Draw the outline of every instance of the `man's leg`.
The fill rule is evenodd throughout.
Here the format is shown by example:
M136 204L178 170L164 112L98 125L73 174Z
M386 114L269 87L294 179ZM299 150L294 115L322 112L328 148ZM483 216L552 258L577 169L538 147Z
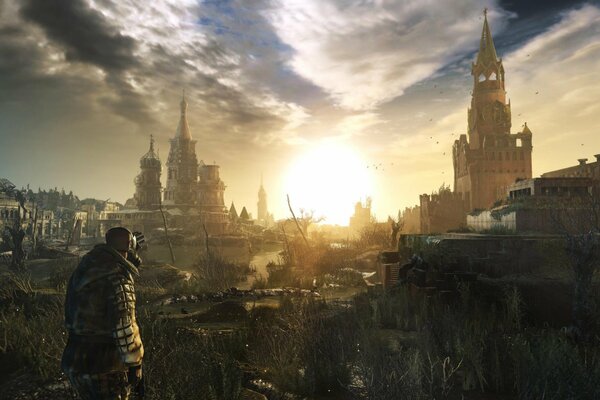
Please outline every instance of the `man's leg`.
M69 374L68 378L76 392L82 400L128 400L130 397L131 388L128 382L126 372L112 372L105 374Z

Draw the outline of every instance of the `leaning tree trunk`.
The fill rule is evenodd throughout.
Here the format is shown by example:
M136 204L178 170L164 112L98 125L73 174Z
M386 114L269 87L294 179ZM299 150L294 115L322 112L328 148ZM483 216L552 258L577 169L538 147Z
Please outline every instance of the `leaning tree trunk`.
M14 227L9 229L13 243L11 267L16 270L20 270L24 268L25 264L25 252L23 247L23 243L25 236L25 232L20 225L20 222L17 222Z

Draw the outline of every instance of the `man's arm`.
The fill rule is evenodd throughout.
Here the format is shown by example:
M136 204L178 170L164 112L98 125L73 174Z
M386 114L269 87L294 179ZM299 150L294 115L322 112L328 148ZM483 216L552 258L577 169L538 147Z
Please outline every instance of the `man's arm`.
M135 295L132 281L124 273L111 276L110 281L112 293L110 306L111 312L112 335L115 341L123 362L128 368L141 366L143 354L143 347L135 314Z

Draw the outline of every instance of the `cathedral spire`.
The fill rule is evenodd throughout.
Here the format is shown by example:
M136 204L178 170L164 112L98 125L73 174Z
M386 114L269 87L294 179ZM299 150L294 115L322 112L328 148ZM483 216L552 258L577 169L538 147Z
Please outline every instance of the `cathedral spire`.
M259 196L259 203L261 198L267 199L266 198L266 192L263 185L263 173L261 173L260 185L258 194Z
M186 111L187 113L187 103L185 95L185 88L183 91L182 98L180 104L180 120L177 129L176 133L176 137L189 140L192 139L189 127L188 125Z
M181 101L179 105L181 111L181 115L179 118L179 125L177 125L177 131L175 136L182 139L191 140L193 135L190 132L190 128L187 122L187 102L185 99L185 88L181 97Z
M146 166L153 167L157 165L157 162L160 169L160 160L157 152L155 152L154 147L154 140L153 135L150 135L150 144L148 152L143 155L141 159L142 167Z
M487 7L484 11L484 23L481 36L479 52L477 58L476 64L484 67L492 65L496 63L498 59L493 39L487 18Z
M180 103L181 116L186 114L187 107L187 103L185 95L185 89L183 89L182 95L182 99Z

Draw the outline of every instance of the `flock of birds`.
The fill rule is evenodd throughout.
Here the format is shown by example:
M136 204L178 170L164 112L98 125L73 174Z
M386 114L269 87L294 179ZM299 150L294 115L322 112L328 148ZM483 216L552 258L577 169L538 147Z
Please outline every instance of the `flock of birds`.
M372 168L370 169L385 171L385 166L394 166L394 165L393 161L392 163L383 163L373 164L367 165L367 169Z
M370 164L365 167L369 169L380 171L385 171L385 166L392 166L395 164L393 163L380 163L376 164ZM535 95L539 95L539 90L535 90ZM436 89L438 85L434 83L433 88ZM442 94L445 92L441 89L438 93ZM429 118L429 122L434 122L433 118ZM439 140L436 140L435 144L439 146ZM455 133L451 133L451 136L455 136L457 134ZM470 95L473 95L473 92L469 90ZM523 113L519 113L518 116L521 117ZM434 140L432 135L431 137L430 135L430 140ZM447 152L443 152L442 155L445 156ZM530 57L530 54L527 54L527 57ZM580 146L584 146L583 142ZM523 127L525 126L525 122L522 126ZM442 171L441 174L444 174L444 171Z

